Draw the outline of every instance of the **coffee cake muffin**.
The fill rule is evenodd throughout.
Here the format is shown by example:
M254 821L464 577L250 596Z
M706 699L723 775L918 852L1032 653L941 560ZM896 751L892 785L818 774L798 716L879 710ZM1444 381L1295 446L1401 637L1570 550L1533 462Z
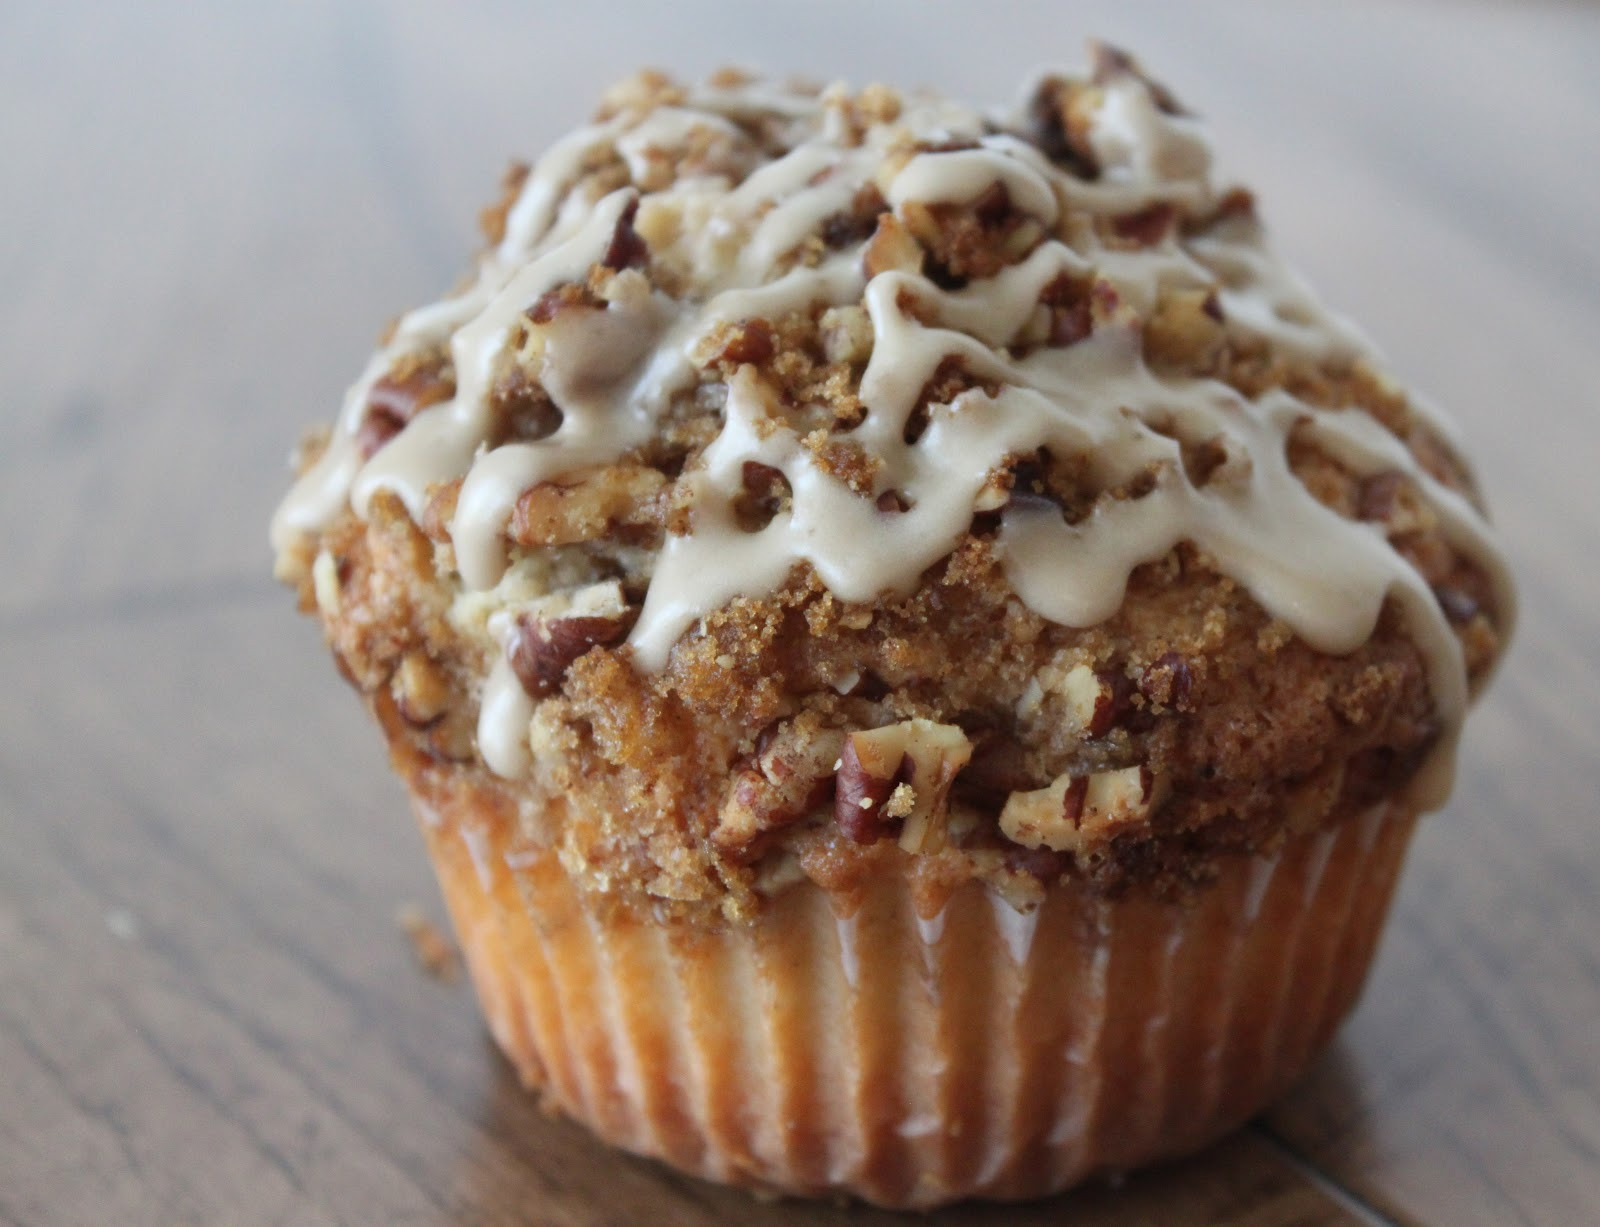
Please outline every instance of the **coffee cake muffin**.
M491 1029L524 1079L605 1139L707 1177L779 1191L852 1194L889 1207L1036 1195L1203 1145L1261 1108L1321 1049L1357 997L1416 816L1445 801L1463 712L1494 666L1510 627L1513 599L1453 429L1388 376L1368 341L1320 304L1267 247L1250 193L1217 185L1198 120L1124 54L1096 46L1087 74L1042 77L1009 115L883 88L810 90L724 73L697 87L644 73L609 92L594 120L509 176L471 280L394 324L330 430L311 438L271 531L278 565L375 716L410 792Z

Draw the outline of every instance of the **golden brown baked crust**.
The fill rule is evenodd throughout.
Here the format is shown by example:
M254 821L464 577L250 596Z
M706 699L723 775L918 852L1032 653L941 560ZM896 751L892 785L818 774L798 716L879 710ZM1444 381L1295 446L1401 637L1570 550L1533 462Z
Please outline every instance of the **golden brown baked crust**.
M423 753L473 787L507 790L576 878L597 890L740 915L772 884L797 871L838 890L894 859L946 890L975 875L1021 897L1066 873L1111 891L1136 882L1167 893L1210 876L1221 853L1261 849L1403 788L1441 732L1426 665L1393 601L1365 645L1342 657L1313 650L1189 543L1134 571L1119 612L1088 630L1061 626L1034 613L1015 595L996 557L997 508L1022 499L1053 504L1073 523L1106 501L1143 497L1143 479L1105 487L1082 455L1019 454L991 473L987 508L912 594L850 604L832 596L805 563L768 597L740 597L698 622L657 673L639 669L624 639L665 536L693 525L686 482L718 429L730 379L758 380L825 472L870 496L876 461L852 440L873 333L864 310L849 305L732 322L708 336L694 355L699 378L674 400L653 438L618 459L525 490L506 531L513 558L587 582L618 581L624 608L520 628L510 657L535 707L530 778L504 783L488 773L473 735L494 643L461 614L450 524L460 481L437 485L417 524L397 497L380 491L362 518L347 509L279 562L306 610L319 612L343 673L381 714L398 754ZM1389 382L1358 361L1305 359L1222 329L1215 295L1172 288L1144 315L1143 355L1151 370L1215 378L1253 399L1279 387L1320 408L1362 410L1390 428L1434 479L1477 500L1464 463ZM1499 653L1501 618L1488 577L1461 552L1403 473L1359 474L1300 430L1289 442L1290 465L1319 502L1386 535L1432 586L1461 643L1470 678L1482 679ZM867 189L788 257L799 266L864 237L867 272L914 266L939 285L958 285L1019 263L1050 234L997 187L969 202L890 208ZM627 211L600 263L527 307L530 326L599 308L639 277L669 294L690 276L658 255L649 217ZM455 388L448 350L409 356L374 385L359 438L368 456ZM1167 235L1255 225L1250 198L1237 192L1203 216L1163 204L1107 220L1064 209L1053 237L1093 225L1107 244L1133 253ZM500 370L493 387L494 443L544 437L561 416L537 375L538 327L526 328L520 361ZM1103 319L1128 310L1102 284L1061 277L1043 292L1037 326L1011 352L1072 344ZM1027 138L1062 166L1094 163L1076 125L1082 85L1051 81L1037 95ZM740 517L758 528L792 496L782 472L747 463ZM612 93L603 114L682 101L678 85L644 76ZM952 356L923 390L920 405L944 404L981 381ZM703 142L649 168L658 188L723 156ZM907 724L886 770L849 734ZM896 112L895 95L869 88L842 109L864 125ZM1229 457L1185 444L1183 466L1200 487ZM587 169L591 197L627 182L630 168L614 159ZM485 234L496 241L526 170L511 172L506 197L484 213ZM885 515L900 509L891 490L877 497ZM757 116L744 135L772 143ZM1026 797L1051 814L1042 830Z

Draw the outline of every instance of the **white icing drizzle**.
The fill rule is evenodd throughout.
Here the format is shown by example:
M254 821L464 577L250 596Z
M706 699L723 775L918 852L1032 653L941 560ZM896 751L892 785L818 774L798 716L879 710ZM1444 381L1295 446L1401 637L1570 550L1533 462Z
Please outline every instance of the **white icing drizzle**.
M481 700L477 744L487 766L499 775L510 778L521 776L532 762L528 733L535 706L502 650L496 657L486 682Z
M1311 364L1376 360L1362 334L1326 310L1243 217L1132 252L1102 245L1084 225L1042 242L1021 262L953 292L906 271L864 277L861 246L798 264L789 257L871 182L902 216L911 205L970 202L999 182L1014 206L1051 231L1065 212L1118 215L1165 203L1190 214L1216 208L1209 149L1195 120L1163 111L1141 77L1124 71L1104 80L1088 135L1101 172L1083 180L971 110L938 100L909 101L898 121L852 131L842 90L815 96L754 88L692 90L680 104L629 112L570 134L538 161L507 215L505 236L466 291L406 316L351 390L328 448L281 505L272 528L279 551L328 524L347 504L364 516L375 491L391 490L419 517L433 484L463 478L451 534L464 587L492 589L506 568L505 525L521 492L568 470L608 462L649 439L673 398L696 381L695 348L720 324L831 306L865 305L874 341L859 392L868 414L849 438L882 464L875 494L898 491L908 509L885 513L823 469L749 367L730 379L720 434L683 478L691 493L692 531L666 538L630 641L638 667L657 671L695 621L737 597L769 593L802 561L838 596L855 602L909 589L962 539L989 474L1010 456L1044 448L1088 457L1091 478L1110 488L1153 470L1155 487L1141 497L1104 501L1076 525L1051 508L1018 503L1005 509L997 545L1010 582L1028 607L1060 624L1089 627L1117 611L1133 568L1191 541L1316 649L1347 654L1369 638L1386 599L1397 599L1425 656L1445 735L1421 790L1427 803L1444 800L1455 733L1468 696L1461 650L1432 593L1374 525L1344 519L1315 500L1287 465L1286 438L1297 428L1358 474L1397 470L1414 481L1450 544L1490 575L1503 628L1513 608L1510 584L1482 518L1468 502L1427 475L1400 441L1361 410L1319 411L1281 390L1251 401L1218 381L1159 377L1143 363L1140 327L1165 288L1214 288L1228 329ZM641 218L661 209L680 223L653 255L688 270L689 287L670 297L636 274L619 274L604 308L558 313L546 328L539 375L563 419L547 439L491 447L490 396L535 300L598 265L640 190L626 187L599 198L579 186L589 171L616 161L642 184L693 149L693 173L642 197ZM356 440L373 386L402 355L449 344L456 396L423 411L364 463ZM1047 286L1062 273L1109 283L1126 312L1075 344L1012 355ZM501 651L484 687L478 744L491 770L513 777L526 771L532 706ZM793 492L791 512L746 532L733 511L751 460L782 471ZM903 437L921 389L952 354L998 393L974 389L935 407L915 443ZM1178 441L1221 441L1230 461L1198 489L1185 475ZM745 122L786 138L789 151L764 161ZM1439 434L1454 439L1447 420L1418 407Z
M1029 147L1017 141L992 138L976 149L917 154L896 176L888 193L888 202L898 210L911 201L934 203L971 201L998 182L1006 186L1012 202L1020 210L1051 226L1059 215L1048 172L1014 154Z

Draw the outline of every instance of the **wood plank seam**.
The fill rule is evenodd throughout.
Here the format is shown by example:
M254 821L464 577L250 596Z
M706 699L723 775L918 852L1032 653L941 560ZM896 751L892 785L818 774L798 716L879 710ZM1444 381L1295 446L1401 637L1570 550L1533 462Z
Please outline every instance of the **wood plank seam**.
M1289 1167L1312 1184L1339 1207L1357 1218L1368 1227L1405 1227L1400 1221L1389 1216L1365 1200L1330 1173L1323 1170L1292 1146L1268 1125L1261 1121L1255 1121L1247 1128L1262 1138Z

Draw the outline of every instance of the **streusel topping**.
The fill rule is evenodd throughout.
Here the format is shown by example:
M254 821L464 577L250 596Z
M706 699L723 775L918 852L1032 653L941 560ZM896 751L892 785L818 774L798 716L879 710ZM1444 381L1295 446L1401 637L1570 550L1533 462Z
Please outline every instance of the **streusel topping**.
M812 93L725 75L698 89L643 75L613 91L593 124L517 173L487 222L493 244L462 291L403 317L352 390L325 445L274 518L281 573L310 587L337 642L354 538L406 519L417 580L435 590L403 604L427 646L462 751L504 777L549 786L562 771L540 759L582 754L605 735L580 717L584 687L648 691L691 723L733 715L697 670L731 619L752 645L795 613L833 661L788 668L772 717L756 729L701 727L690 740L724 790L651 783L705 856L749 867L782 827L830 806L844 834L863 846L895 834L901 848L934 853L947 844L957 780L988 774L992 829L1018 847L1084 855L1146 826L1182 783L1124 735L1127 710L1145 711L1138 743L1157 741L1158 716L1193 711L1205 611L1136 661L1119 634L1155 575L1188 576L1172 590L1189 601L1202 591L1239 624L1211 626L1213 652L1247 626L1312 659L1381 656L1416 680L1388 679L1385 718L1399 705L1417 722L1406 773L1425 804L1442 802L1469 688L1486 674L1509 627L1513 598L1448 425L1378 373L1378 356L1355 330L1325 309L1267 247L1249 195L1213 180L1201 125L1124 55L1098 47L1089 79L1041 79L1010 116L879 88ZM980 752L970 697L941 709L839 647L898 619L963 574L984 617L1012 611L1032 676L1003 679L984 651L970 657L983 686L1006 693L1003 740L1017 752L1004 772ZM736 649L712 655L740 686L753 659ZM961 651L930 609L934 639L908 652ZM795 793L779 805L726 772L753 771L761 788ZM664 716L636 712L641 737L660 736ZM369 668L391 686L410 655ZM476 707L475 733L460 730L460 709Z

